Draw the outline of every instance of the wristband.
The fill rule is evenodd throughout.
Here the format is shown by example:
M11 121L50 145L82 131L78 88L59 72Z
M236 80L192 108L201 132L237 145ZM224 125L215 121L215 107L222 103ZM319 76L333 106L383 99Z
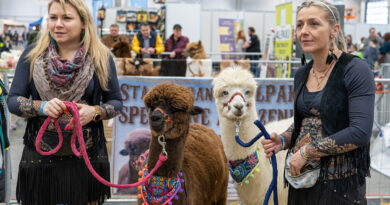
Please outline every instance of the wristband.
M43 109L45 105L47 102L48 101L42 101L40 108L40 112L42 116L46 116L48 115L44 114Z
M282 149L283 151L285 148L285 141L282 135L279 135L282 141L282 146L283 144Z

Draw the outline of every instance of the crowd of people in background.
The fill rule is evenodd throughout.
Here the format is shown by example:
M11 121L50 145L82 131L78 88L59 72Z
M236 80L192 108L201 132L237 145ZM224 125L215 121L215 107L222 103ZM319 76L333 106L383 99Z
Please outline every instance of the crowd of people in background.
M22 48L35 42L40 31L40 24L36 24L29 33L28 31L27 33L26 29L21 33L16 30L16 29L12 31L9 29L5 30L4 32L0 34L0 54L5 51L8 52L12 49Z
M353 43L352 35L347 35L346 38L347 52L360 57L361 58L366 60L370 66L372 70L379 69L379 64L384 63L390 63L390 32L389 32L382 36L380 32L376 32L376 30L373 26L369 30L369 36L361 38L359 43Z
M119 34L119 27L117 23L110 26L110 34L103 36L102 41L112 52L114 43L119 41L128 43L129 48L129 52L133 51L137 57L148 58L155 58L163 52L170 52L170 54L162 56L163 59L185 59L182 53L189 42L188 38L181 35L182 27L178 24L174 24L173 33L164 43L158 32L156 31L147 24L142 24L138 33L130 38L125 35ZM369 30L369 36L361 38L359 42L354 43L352 35L348 34L345 39L347 48L347 52L355 55L367 61L372 69L378 68L380 63L390 63L390 32L382 36L380 32L376 32L376 28L372 27ZM0 54L4 51L9 51L16 48L22 48L37 41L37 37L40 30L40 25L36 24L29 33L25 30L21 34L16 29L12 31L9 29L3 32L0 36ZM254 27L248 27L248 38L243 30L238 31L235 41L235 52L244 53L260 53L260 39L256 33ZM258 60L263 56L251 54L249 55L238 55L237 58L241 59ZM251 70L256 77L260 77L257 69L258 63L251 63ZM180 67L185 65L178 64Z

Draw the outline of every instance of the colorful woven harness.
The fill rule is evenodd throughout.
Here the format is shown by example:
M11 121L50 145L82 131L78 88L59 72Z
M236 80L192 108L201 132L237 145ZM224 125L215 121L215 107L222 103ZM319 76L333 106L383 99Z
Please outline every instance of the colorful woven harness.
M153 174L160 167L161 167L168 157L166 152L159 155L159 159L154 167L150 173L137 183L129 184L114 184L107 181L103 178L95 171L90 162L88 155L86 151L85 144L82 131L82 125L81 127L79 112L76 105L73 102L63 101L67 108L73 116L74 120L74 128L73 133L71 139L71 147L73 152L75 156L79 157L83 156L86 165L89 170L94 177L103 184L107 186L119 188L130 188L139 186L145 183ZM61 148L63 140L62 132L60 128L57 119L49 117L45 121L39 131L35 142L35 146L38 153L42 155L46 156L54 154ZM48 152L43 152L40 148L40 142L45 131L50 122L54 122L59 136L59 142L57 146L52 150ZM77 150L76 145L76 136L80 147L80 151ZM163 146L163 152L165 149L165 143Z
M241 184L239 185L243 185L243 183L248 184L249 184L249 178L254 178L254 172L259 172L259 170L258 166L260 165L259 154L259 147L255 152L243 160L229 161L229 170L232 177L235 181L235 182Z
M138 187L141 193L138 196L139 199L143 199L142 205L166 205L164 204L172 205L172 199L178 200L177 194L183 192L181 185L184 181L182 172L180 172L176 177L170 178L158 176L153 176L146 181L146 183ZM138 174L144 179L148 174L147 168L146 168Z
M223 104L223 107L226 107L227 105L228 109L229 111L231 108L230 104L236 96L241 96L244 102L246 102L245 98L244 97L241 93L237 92L235 93L231 96L231 97L228 102Z

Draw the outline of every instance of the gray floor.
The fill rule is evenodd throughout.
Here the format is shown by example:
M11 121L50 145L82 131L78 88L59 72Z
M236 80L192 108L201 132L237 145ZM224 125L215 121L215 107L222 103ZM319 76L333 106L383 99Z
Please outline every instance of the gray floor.
M11 157L12 175L12 199L15 199L16 182L17 180L18 166L21 156L23 148L23 141L22 137L24 132L25 124L23 120L19 120L20 126L18 126L16 130L11 130L10 135L11 146L10 153ZM381 201L384 202L390 203L390 178L383 175L379 173L372 169L371 174L371 178L368 178L367 189L367 194L369 198L371 197L378 198L378 196L384 196L388 198ZM370 205L380 205L381 200L375 199L370 199L369 202ZM125 204L123 203L105 203L108 204L116 204L114 205ZM240 204L235 202L229 203L232 204ZM384 205L386 203L381 203Z

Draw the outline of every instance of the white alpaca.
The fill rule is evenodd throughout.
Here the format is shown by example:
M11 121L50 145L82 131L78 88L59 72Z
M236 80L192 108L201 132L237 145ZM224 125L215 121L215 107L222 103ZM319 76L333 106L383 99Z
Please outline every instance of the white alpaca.
M239 197L246 205L258 205L263 203L267 190L272 180L272 166L266 157L262 146L259 140L251 146L246 148L239 145L235 140L235 121L239 120L241 123L239 132L239 136L242 141L248 142L254 138L260 131L253 122L258 119L255 103L255 95L257 87L256 83L252 75L249 71L242 69L235 69L229 68L220 73L218 77L213 81L214 89L214 96L218 112L222 141L225 153L229 161L242 160L253 154L259 146L259 164L258 166L259 172L253 172L254 176L248 178L249 184L243 183L236 186ZM288 190L284 187L284 171L286 151L281 151L276 155L278 167L278 199L280 205L287 205ZM265 127L269 133L275 132L279 134L285 131L293 123L293 118L267 124ZM273 204L273 196L271 196L268 204Z

